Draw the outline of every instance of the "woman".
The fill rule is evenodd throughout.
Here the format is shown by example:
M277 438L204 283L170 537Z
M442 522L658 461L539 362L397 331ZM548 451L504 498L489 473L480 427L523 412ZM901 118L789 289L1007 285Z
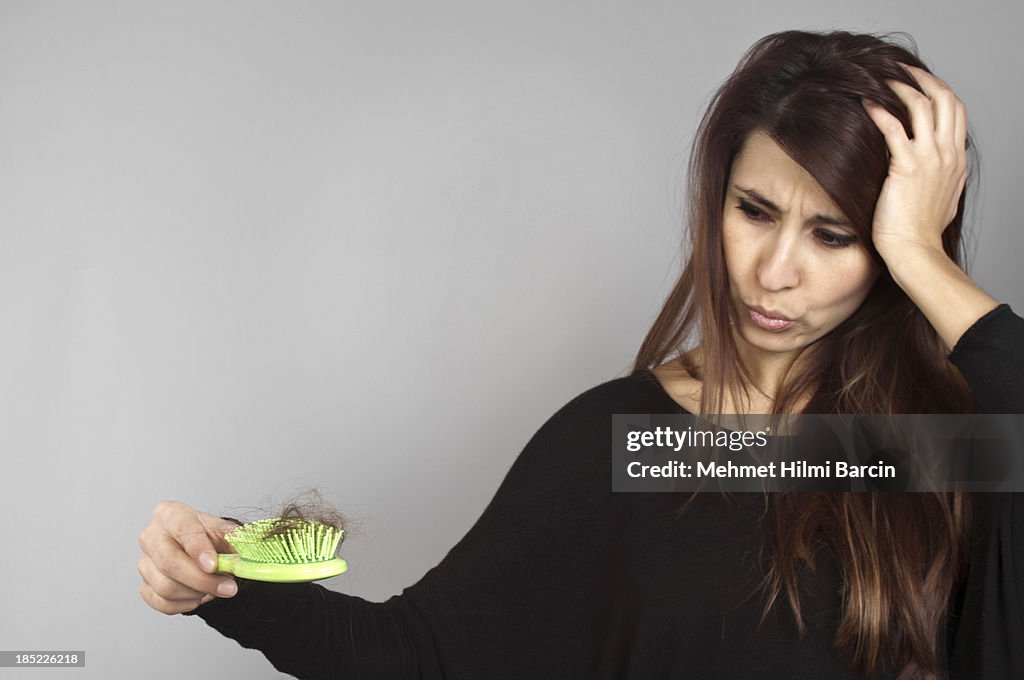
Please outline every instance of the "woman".
M380 604L311 585L271 585L212 574L211 552L228 550L222 534L233 525L179 503L161 503L141 537L142 598L159 612L195 614L244 646L260 649L277 668L300 677L491 678L860 678L1010 677L1024 669L1016 643L1022 634L1015 582L1024 582L1024 561L1013 559L1012 521L1024 522L1024 509L1014 495L918 494L698 494L681 514L674 494L611 493L608 448L613 413L1020 412L1024 401L1024 321L979 288L958 266L969 146L964 106L912 53L872 36L784 32L759 40L714 98L703 120L690 162L692 257L639 352L632 375L590 389L564 406L531 439L476 525L422 581Z

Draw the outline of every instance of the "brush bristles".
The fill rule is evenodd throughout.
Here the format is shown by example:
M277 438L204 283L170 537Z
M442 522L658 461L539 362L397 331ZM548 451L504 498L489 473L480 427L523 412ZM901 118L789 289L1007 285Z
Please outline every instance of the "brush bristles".
M255 521L241 526L226 535L225 539L239 554L243 559L260 562L289 564L294 563L304 563L328 560L333 558L343 534L342 530L318 522L305 520L301 521L287 520L289 528L272 536L265 535L277 526L280 520L276 518Z

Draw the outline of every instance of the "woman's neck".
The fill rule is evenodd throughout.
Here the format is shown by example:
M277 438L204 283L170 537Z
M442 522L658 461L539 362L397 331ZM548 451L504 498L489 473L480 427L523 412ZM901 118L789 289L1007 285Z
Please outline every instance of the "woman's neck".
M737 396L729 385L723 386L722 407L714 410L724 414L748 414L771 413L785 377L792 367L798 356L752 351L757 349L746 345L748 352L744 354L744 348L738 342L741 358L757 384L747 385L746 396L742 389ZM698 413L704 390L703 373L704 360L701 348L697 347L686 354L662 365L653 371L669 395L689 412ZM796 399L791 412L800 412L809 402L811 394L804 394Z
M782 353L766 351L751 345L736 333L736 345L740 360L750 376L752 384L748 386L750 391L766 399L769 404L773 403L783 384L785 378L800 355L799 351Z

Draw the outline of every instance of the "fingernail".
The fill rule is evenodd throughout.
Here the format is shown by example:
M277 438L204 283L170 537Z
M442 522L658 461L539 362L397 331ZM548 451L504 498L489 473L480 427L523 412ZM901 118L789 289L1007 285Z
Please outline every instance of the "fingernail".
M227 597L235 595L237 591L237 585L232 581L224 581L219 584L217 588L218 594Z
M216 568L217 562L216 557L211 552L206 552L201 554L199 559L201 567L206 571L211 572Z

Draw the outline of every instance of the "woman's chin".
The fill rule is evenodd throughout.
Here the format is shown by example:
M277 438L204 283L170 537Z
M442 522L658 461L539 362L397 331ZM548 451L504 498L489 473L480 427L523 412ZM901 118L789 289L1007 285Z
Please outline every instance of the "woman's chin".
M793 327L788 328L782 331L769 331L756 327L743 328L739 334L742 340L752 349L774 353L785 353L798 352L809 344L802 334L797 333Z

